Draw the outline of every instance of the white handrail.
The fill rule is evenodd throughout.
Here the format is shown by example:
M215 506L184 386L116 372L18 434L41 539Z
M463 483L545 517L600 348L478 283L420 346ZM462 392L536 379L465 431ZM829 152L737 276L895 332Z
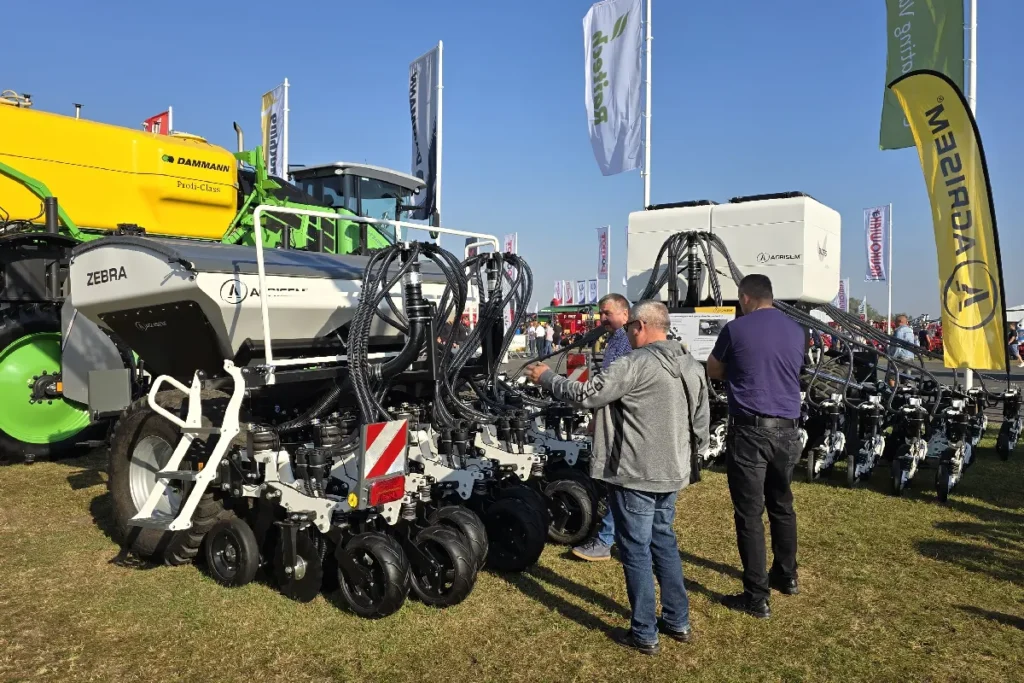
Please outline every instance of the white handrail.
M345 356L319 357L311 359L294 359L275 362L273 358L269 319L269 299L267 292L261 220L263 213L294 215L325 218L352 222L393 225L396 229L396 239L399 239L399 230L403 227L433 232L478 238L479 241L467 246L467 254L469 246L491 244L496 252L501 250L497 236L442 227L427 226L409 222L380 219L322 211L267 205L258 205L254 211L253 217L255 232L258 278L261 295L260 300L266 366L271 370L278 365L294 365L300 362L327 362L341 360ZM273 382L272 373L267 381Z

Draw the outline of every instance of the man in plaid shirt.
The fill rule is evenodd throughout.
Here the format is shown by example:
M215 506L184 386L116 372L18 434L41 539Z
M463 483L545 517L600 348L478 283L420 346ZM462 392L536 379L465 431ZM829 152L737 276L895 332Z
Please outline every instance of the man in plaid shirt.
M629 301L623 296L616 293L610 293L599 300L600 319L603 326L612 332L604 353L601 369L605 370L617 359L628 354L632 351L624 326L629 317ZM597 536L572 549L573 555L586 561L603 561L611 559L611 548L614 543L615 529L610 507L601 522L601 527Z

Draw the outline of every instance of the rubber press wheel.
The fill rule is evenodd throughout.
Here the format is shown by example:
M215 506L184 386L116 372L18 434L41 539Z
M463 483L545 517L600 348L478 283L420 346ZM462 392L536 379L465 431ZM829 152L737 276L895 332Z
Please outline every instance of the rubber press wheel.
M254 533L249 525L241 518L232 516L218 522L207 534L204 545L207 570L218 583L230 587L242 586L252 581L260 566L259 546Z
M483 567L486 561L489 544L486 528L479 516L471 510L462 506L450 505L439 508L427 518L430 525L441 525L453 529L459 533L467 547L473 554L476 568L479 569Z
M542 552L546 541L547 529L541 517L532 509L523 505L521 500L511 497L505 497L497 500L488 507L483 518L486 525L490 546L488 557L488 565L495 570L506 572L520 572L537 562Z
M86 407L68 401L56 394L56 386L61 374L61 327L59 311L54 305L42 306L17 306L6 309L0 315L0 461L55 457L72 449L81 441L80 435L91 423Z
M472 552L467 548L458 532L441 526L430 526L419 532L413 542L420 551L432 560L431 570L421 571L411 562L411 588L416 597L425 604L434 607L446 607L458 604L468 597L474 586L476 577L476 569Z
M996 441L996 450L1000 460L1007 461L1010 454L1010 425L1008 422L1004 422L1001 426Z
M566 545L575 545L588 537L594 524L594 502L589 490L581 483L572 479L556 479L545 486L544 493L547 498L551 517L547 535L550 542Z
M405 602L411 582L409 563L402 548L392 539L382 533L370 532L356 535L337 549L340 592L346 604L357 615L366 618L382 618L397 612ZM342 554L364 569L365 576L361 577L347 574Z

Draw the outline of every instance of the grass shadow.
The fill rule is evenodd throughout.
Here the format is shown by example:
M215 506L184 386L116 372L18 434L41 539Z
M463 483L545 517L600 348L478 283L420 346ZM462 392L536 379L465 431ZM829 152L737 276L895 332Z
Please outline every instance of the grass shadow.
M689 564L713 571L728 577L739 580L742 580L742 570L734 566L722 563L697 556L680 549L679 551L680 557L684 565Z
M593 630L608 634L614 633L618 627L614 626L592 613L578 606L551 592L530 574L536 574L540 568L532 567L528 573L512 574L496 574L527 596L549 609L589 630ZM547 576L553 575L558 577L559 587L565 584L571 584L584 591L590 591L583 587L548 570L544 570L540 575ZM613 603L617 614L622 614L621 607L617 603ZM626 619L630 618L626 612Z
M956 608L973 615L987 619L1008 626L1024 631L1024 618L1014 616L998 612L987 610L972 606L964 605L955 605Z

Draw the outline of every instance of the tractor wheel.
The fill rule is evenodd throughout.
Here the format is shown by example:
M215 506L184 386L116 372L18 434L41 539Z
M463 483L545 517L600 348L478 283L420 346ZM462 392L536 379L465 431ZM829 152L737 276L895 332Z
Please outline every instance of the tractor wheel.
M484 518L490 544L487 564L495 570L506 572L520 572L537 562L544 548L546 537L546 526L536 512L524 506L521 501L513 497L504 497L494 502L487 508Z
M850 452L847 457L847 483L849 488L855 488L859 482L859 479L856 474L857 453Z
M236 587L245 585L253 580L260 566L260 555L258 543L251 527L241 518L231 515L217 523L207 534L204 542L206 566L212 578L222 585L229 587Z
M52 305L13 306L3 311L0 321L0 460L26 461L57 456L72 450L82 439L80 434L90 426L90 417L85 407L63 399L56 390L62 371L61 358L61 326L59 309Z
M424 529L417 534L413 542L417 548L434 562L436 571L422 572L411 562L411 588L416 597L425 604L434 607L449 607L460 603L469 595L475 584L476 574L475 559L472 553L464 543L460 534L454 530L435 524Z
M404 551L393 539L381 533L369 532L356 535L337 549L340 589L342 597L350 609L359 616L366 618L382 618L397 612L405 602L411 582L409 563ZM364 576L350 576L345 568L348 559L360 566L364 572Z
M142 507L156 483L156 474L169 460L181 436L177 427L149 408L145 398L133 404L122 416L115 427L109 454L108 487L111 497L118 540L140 556L173 565L185 564L195 558L199 551L205 534L215 525L224 509L211 492L204 493L192 517L192 528L180 531L166 531L133 527L128 522ZM163 498L156 507L158 514L175 515L183 503L188 490L171 486L166 490ZM189 468L189 462L182 461L182 469Z
M571 479L561 479L550 482L543 490L548 500L551 520L548 526L547 537L551 542L566 545L573 546L583 541L590 535L595 519L594 515L595 507L593 498L587 488L579 482Z
M478 569L482 568L486 561L489 544L485 525L476 513L465 507L457 505L448 505L440 508L429 516L428 521L431 525L440 525L456 530L462 537L464 542L474 556L474 566Z

